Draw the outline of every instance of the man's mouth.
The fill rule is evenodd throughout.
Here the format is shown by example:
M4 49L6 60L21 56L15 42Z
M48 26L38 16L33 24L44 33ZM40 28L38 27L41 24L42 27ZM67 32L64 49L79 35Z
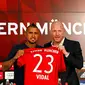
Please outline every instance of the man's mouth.
M32 41L35 41L35 38L31 38Z
M55 39L59 39L61 37L55 37Z

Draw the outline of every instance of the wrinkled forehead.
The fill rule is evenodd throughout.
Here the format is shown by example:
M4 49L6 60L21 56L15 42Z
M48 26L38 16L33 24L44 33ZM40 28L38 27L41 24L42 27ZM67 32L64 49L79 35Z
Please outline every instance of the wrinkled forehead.
M55 21L57 22L53 22L51 25L51 29L55 29L53 28L60 29L64 29L64 27L62 23L63 22Z

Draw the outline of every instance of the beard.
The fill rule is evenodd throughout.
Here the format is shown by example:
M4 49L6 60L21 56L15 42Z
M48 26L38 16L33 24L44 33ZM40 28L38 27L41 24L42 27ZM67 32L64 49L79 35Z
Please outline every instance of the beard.
M36 42L27 41L31 44L35 44Z

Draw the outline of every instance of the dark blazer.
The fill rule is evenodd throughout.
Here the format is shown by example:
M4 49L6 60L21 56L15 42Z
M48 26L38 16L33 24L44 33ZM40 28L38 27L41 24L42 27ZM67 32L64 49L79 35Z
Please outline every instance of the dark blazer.
M75 68L80 69L83 67L83 61L82 52L79 42L71 40L69 40L65 38L63 46L64 44L65 48L67 51L68 52L70 53L68 57L66 58L64 54L64 56L66 67L66 72L59 73L59 77L61 78L62 84L63 85L65 85L65 82L68 82L68 85L80 85L79 82L76 71L75 72ZM44 47L50 47L51 46L51 42L44 44Z

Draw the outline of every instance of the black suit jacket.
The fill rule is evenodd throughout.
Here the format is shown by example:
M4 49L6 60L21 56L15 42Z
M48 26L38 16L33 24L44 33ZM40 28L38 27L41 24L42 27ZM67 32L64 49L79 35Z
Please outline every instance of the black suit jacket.
M64 54L64 56L66 67L66 72L59 73L59 77L61 78L62 84L63 85L65 85L65 82L68 82L68 85L79 85L79 82L76 71L75 72L75 68L80 69L83 67L83 61L82 52L79 42L71 40L69 40L65 38L63 46L64 44L65 48L67 51L68 52L70 53L67 59L65 56ZM51 42L44 44L44 47L50 47L51 46Z

